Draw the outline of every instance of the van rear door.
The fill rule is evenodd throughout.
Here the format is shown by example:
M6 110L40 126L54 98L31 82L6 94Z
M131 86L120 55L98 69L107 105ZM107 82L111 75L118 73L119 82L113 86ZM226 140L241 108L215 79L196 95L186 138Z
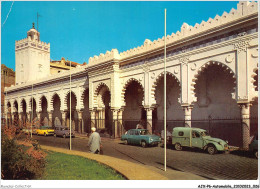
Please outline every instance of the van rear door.
M172 137L172 144L179 143L182 145L180 146L190 146L190 137L189 132L188 132L185 130L177 130L179 131L175 131L175 136Z

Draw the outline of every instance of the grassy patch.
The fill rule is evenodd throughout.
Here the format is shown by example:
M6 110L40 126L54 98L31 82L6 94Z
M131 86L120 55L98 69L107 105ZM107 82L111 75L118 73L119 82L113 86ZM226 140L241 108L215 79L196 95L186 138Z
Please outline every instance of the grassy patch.
M44 180L124 180L125 178L114 170L109 167L108 167L97 162L83 157L73 155L69 155L61 153L53 152L48 151L46 159L47 163L46 165L45 172L42 178L39 179Z

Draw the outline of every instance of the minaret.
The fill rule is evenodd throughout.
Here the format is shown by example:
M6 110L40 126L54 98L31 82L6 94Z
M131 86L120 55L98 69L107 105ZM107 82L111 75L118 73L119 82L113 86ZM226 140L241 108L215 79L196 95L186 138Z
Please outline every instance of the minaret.
M28 81L33 81L46 77L50 75L50 43L45 43L40 41L40 34L35 28L33 22L33 25L31 29L27 32L27 38L20 40L15 42L15 55L16 81L16 85L23 84L21 83L25 83Z

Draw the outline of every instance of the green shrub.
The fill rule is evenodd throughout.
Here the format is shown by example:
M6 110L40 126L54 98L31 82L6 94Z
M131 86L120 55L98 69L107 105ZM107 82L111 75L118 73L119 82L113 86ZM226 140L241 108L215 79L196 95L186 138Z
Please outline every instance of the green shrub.
M39 150L34 149L31 141L27 142L30 146L18 145L16 141L15 137L12 137L12 131L10 131L10 126L9 128L3 127L1 135L2 135L1 148L1 178L7 180L14 180L35 179L39 177L43 174L45 165L45 159L46 154Z

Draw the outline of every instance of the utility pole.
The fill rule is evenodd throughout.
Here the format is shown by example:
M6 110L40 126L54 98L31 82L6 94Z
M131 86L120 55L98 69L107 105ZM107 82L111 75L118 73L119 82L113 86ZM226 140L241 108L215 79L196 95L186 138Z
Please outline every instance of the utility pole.
M70 151L71 149L71 60L70 62Z
M166 172L166 153L167 137L166 132L167 134L166 125L167 118L166 111L166 8L165 11L165 28L164 45L164 169Z

